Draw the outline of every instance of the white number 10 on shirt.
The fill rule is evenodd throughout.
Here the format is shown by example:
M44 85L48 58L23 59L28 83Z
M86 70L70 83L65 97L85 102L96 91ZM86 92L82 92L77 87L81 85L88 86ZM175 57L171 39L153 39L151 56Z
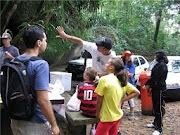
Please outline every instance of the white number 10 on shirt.
M93 91L91 90L84 90L84 100L92 100Z

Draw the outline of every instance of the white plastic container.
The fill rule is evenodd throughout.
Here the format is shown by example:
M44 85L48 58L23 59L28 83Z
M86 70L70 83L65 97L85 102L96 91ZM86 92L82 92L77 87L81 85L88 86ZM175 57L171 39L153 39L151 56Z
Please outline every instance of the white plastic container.
M51 72L50 73L50 83L55 84L56 80L60 80L64 88L64 91L70 91L71 89L72 75L72 73L63 72L53 71Z

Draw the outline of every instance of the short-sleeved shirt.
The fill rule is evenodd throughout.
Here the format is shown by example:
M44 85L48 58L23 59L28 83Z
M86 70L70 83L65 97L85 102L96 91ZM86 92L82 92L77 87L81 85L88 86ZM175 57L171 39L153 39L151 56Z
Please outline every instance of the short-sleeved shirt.
M123 115L123 111L119 108L119 104L121 100L125 93L129 94L135 89L133 85L129 83L124 87L121 86L121 82L118 79L114 74L111 74L104 76L100 78L98 85L95 90L95 91L98 95L103 96L103 100L102 105L100 112L100 121L103 122L111 122L119 120Z
M96 44L91 42L83 41L83 49L86 50L91 54L92 58L92 67L93 67L98 71L102 73L106 73L105 69L105 65L109 59L110 58L114 57L116 56L115 52L111 50L111 54L107 55L103 55L102 53L97 50L97 48Z
M48 90L49 88L49 67L48 63L44 60L37 60L35 61L30 61L27 69L28 73L29 74L31 79L30 80L31 84L35 91L38 90L38 91L41 90ZM43 114L42 113L38 104L37 103L34 116L32 117L30 121L36 123L43 123L47 122L47 120ZM18 59L23 60L29 59L29 58L33 56L27 56L21 55L17 57Z
M126 63L125 67L128 72L131 73L135 74L135 65L133 64L130 66L129 67ZM135 85L135 80L134 76L130 77L129 76L128 82L132 84L133 85Z
M19 52L18 48L12 45L9 45L11 46L7 48L3 46L1 47L0 48L0 63L4 63L12 61L10 60L12 59L6 58L5 53L7 51L14 57L15 57L19 56Z
M94 91L96 87L94 82L90 81L83 81L85 82L80 82L78 85L78 95L77 95L80 100L81 100L80 109L82 110L82 114L89 117L96 117L96 110L97 98L98 96Z

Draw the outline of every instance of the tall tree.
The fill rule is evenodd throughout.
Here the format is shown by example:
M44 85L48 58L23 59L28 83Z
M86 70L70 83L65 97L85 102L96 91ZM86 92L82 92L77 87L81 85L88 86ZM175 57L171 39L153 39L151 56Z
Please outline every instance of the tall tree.
M21 1L22 0L16 0L12 1L7 1L5 4L5 5L2 10L0 14L1 18L1 24L3 25L2 30L3 32L5 30L9 22L11 17L16 10L18 6Z

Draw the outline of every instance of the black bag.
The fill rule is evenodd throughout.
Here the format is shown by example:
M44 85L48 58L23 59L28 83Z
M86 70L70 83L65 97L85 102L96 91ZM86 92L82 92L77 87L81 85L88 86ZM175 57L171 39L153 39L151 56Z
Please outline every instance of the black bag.
M27 69L29 61L41 60L40 59L42 58L36 57L31 57L30 59L22 61L16 58L12 61L9 63L4 64L1 68L1 94L3 103L9 114L9 115L12 119L21 120L29 120L33 115L35 110L35 106L36 100L35 92L30 83L30 79L28 73L27 74Z

